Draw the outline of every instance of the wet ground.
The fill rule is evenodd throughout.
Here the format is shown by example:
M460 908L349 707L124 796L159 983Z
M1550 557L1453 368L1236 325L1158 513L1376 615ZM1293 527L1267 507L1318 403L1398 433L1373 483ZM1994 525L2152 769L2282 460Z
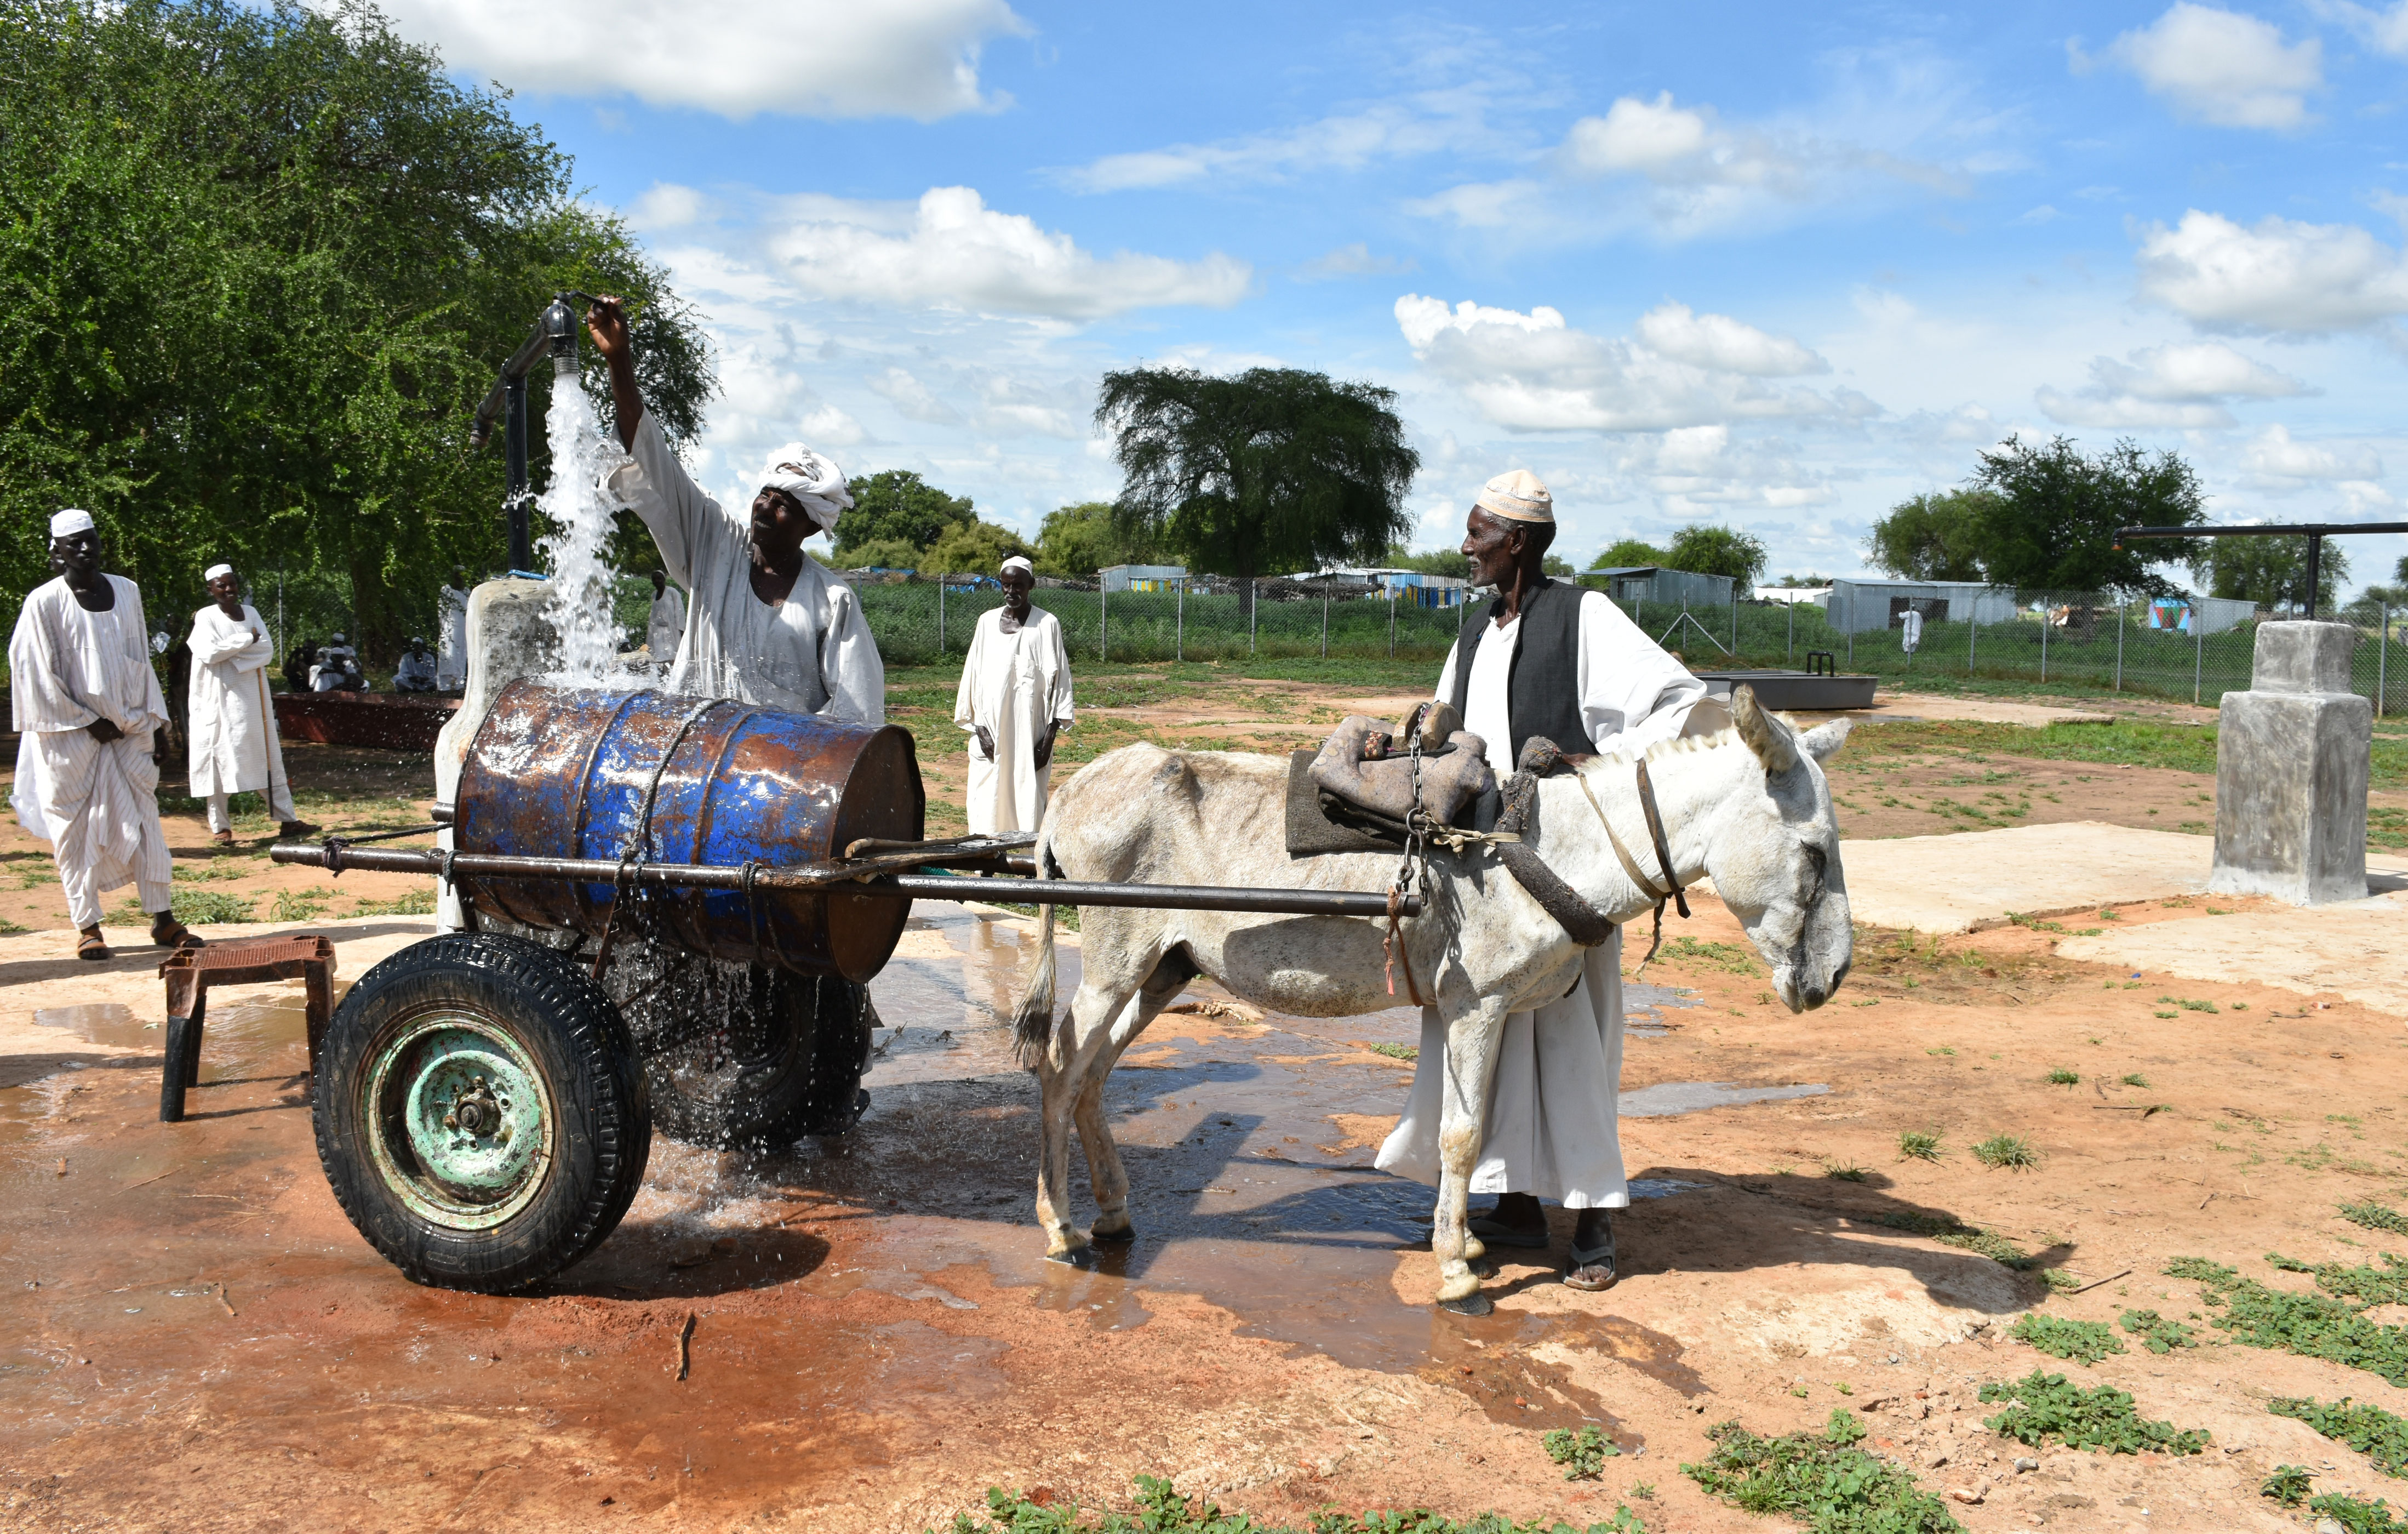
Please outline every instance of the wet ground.
M1133 1048L1109 1089L1140 1240L1095 1271L1046 1264L1032 1213L1031 1092L995 1018L1016 996L1026 924L926 906L875 990L883 1017L870 1114L853 1136L745 1157L655 1142L645 1191L606 1246L540 1294L496 1299L411 1287L360 1241L329 1198L311 1140L297 995L271 986L214 998L201 1081L183 1125L158 1125L155 1019L136 1001L48 1006L0 1110L0 1526L43 1529L591 1528L623 1518L675 1528L941 1528L995 1484L1097 1502L1148 1472L1276 1520L1330 1504L1595 1519L1627 1501L1657 1530L1756 1527L1680 1476L1717 1420L1784 1431L1849 1405L1935 1488L1962 1487L1969 1527L2280 1527L2253 1487L2277 1458L2313 1464L2340 1451L2255 1404L2271 1392L2408 1403L2408 1393L2341 1366L2229 1348L2111 1360L2096 1372L2218 1441L2206 1459L2142 1462L2053 1452L2026 1474L1975 1427L1974 1385L2047 1363L2000 1332L2042 1294L2038 1277L1893 1226L1895 1215L1957 1214L2102 1288L2055 1308L2104 1317L2177 1286L2152 1275L2177 1252L2250 1262L2271 1245L2318 1262L2348 1240L2327 1211L2396 1179L2399 1021L2244 987L2220 988L2220 1020L2168 1011L2022 928L1864 964L1840 1006L1797 1020L1765 1003L1727 916L1704 900L1688 946L1634 988L1624 1140L1638 1198L1617 1222L1625 1280L1601 1296L1565 1290L1554 1254L1500 1252L1497 1315L1473 1322L1431 1309L1426 1192L1369 1168L1412 1068L1369 1047L1416 1039L1410 1013L1329 1021L1258 1017L1199 987ZM1542 1428L1599 1422L1624 1450L1598 1484L1568 1484L1539 1447ZM2021 1177L1974 1167L1962 1147L2009 1127L2031 1138L2042 1169ZM1940 1130L1942 1163L1898 1160L1899 1127ZM2060 1054L2084 1071L2080 1093L2040 1081ZM2148 1091L2091 1084L2147 1070Z

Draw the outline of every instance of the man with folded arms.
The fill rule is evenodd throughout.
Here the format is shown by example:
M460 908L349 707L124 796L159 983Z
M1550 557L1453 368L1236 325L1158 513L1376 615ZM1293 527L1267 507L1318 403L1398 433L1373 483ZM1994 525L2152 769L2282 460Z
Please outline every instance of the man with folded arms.
M190 639L189 793L205 799L211 837L221 847L234 844L229 801L232 793L262 792L281 836L289 839L316 833L318 827L301 821L294 810L265 673L275 647L259 611L242 600L240 581L230 564L210 566L204 578L213 604L195 612Z

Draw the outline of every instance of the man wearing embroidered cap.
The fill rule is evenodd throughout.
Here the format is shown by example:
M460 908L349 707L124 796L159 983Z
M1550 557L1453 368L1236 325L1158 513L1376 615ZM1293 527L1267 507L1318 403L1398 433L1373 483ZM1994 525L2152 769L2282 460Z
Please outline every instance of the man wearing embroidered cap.
M688 618L667 684L673 692L723 696L871 724L883 724L883 666L854 593L802 552L805 538L833 528L853 501L836 464L798 441L774 450L757 476L748 519L731 514L695 486L643 404L636 378L631 336L619 300L608 297L595 301L585 317L589 332L609 368L619 436L632 460L610 474L605 488L638 514L652 534L667 576L689 593Z
M101 570L102 543L89 512L67 509L50 519L50 563L59 577L28 594L9 644L13 726L22 734L12 800L20 822L33 837L51 843L71 921L79 929L78 957L100 961L111 957L101 932L101 896L132 882L158 946L197 946L201 941L172 915L171 862L156 801L158 768L151 753L153 732L168 724L168 712L150 657L139 591L132 581Z
M968 808L970 833L975 836L1039 829L1049 793L1051 759L1058 731L1072 724L1072 679L1059 620L1033 605L1034 567L1025 556L1013 555L1003 561L999 575L1005 604L982 614L976 623L957 693L955 722L969 735Z
M1436 693L1460 711L1466 730L1486 741L1490 764L1500 776L1511 774L1526 740L1544 737L1568 753L1632 753L1683 733L1706 688L1603 595L1546 576L1542 562L1555 532L1551 492L1534 474L1516 469L1488 480L1470 509L1462 551L1472 563L1471 582L1497 592L1448 656ZM1509 1018L1496 1061L1483 1146L1469 1189L1499 1196L1497 1207L1472 1219L1470 1229L1487 1244L1543 1249L1551 1243L1540 1199L1554 1199L1579 1211L1565 1281L1576 1288L1604 1289L1615 1277L1610 1210L1627 1206L1628 1191L1619 1149L1617 1110L1623 1021L1619 929L1606 943L1588 951L1582 978L1562 1000ZM1435 1011L1425 1009L1422 1046L1406 1112L1376 1158L1383 1168L1435 1184L1445 1039Z
M301 821L294 810L265 673L275 647L260 613L241 599L241 582L230 564L209 566L204 578L214 603L194 612L191 635L189 793L205 799L212 839L222 847L234 843L228 799L233 793L263 792L266 796L268 812L285 838L314 834L318 828Z

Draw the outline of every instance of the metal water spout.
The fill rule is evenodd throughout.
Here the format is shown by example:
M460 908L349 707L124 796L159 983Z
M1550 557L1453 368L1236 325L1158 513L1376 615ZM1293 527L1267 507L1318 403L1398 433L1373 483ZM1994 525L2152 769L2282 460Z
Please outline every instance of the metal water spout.
M497 418L504 424L507 480L505 509L509 524L510 566L513 571L531 571L534 561L529 509L536 498L529 482L526 411L526 378L541 356L551 356L555 379L574 381L579 371L578 317L569 301L589 296L578 292L562 292L542 310L533 329L505 365L476 412L470 435L471 450L481 449L489 439Z

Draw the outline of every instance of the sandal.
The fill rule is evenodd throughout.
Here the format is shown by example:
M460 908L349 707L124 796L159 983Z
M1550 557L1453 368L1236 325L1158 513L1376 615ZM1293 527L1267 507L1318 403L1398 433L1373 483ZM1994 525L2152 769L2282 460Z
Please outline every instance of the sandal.
M81 960L105 961L112 958L112 953L106 943L99 926L83 929L78 934L77 957Z
M164 921L153 921L150 935L153 945L180 950L206 946L206 940L168 915Z
M210 839L217 846L229 848L235 845L236 839L231 829L213 832Z
M1614 1244L1610 1223L1602 1244L1593 1248L1584 1248L1576 1241L1570 1247L1569 1263L1563 1282L1568 1287L1584 1292L1600 1292L1612 1286L1617 1280Z

